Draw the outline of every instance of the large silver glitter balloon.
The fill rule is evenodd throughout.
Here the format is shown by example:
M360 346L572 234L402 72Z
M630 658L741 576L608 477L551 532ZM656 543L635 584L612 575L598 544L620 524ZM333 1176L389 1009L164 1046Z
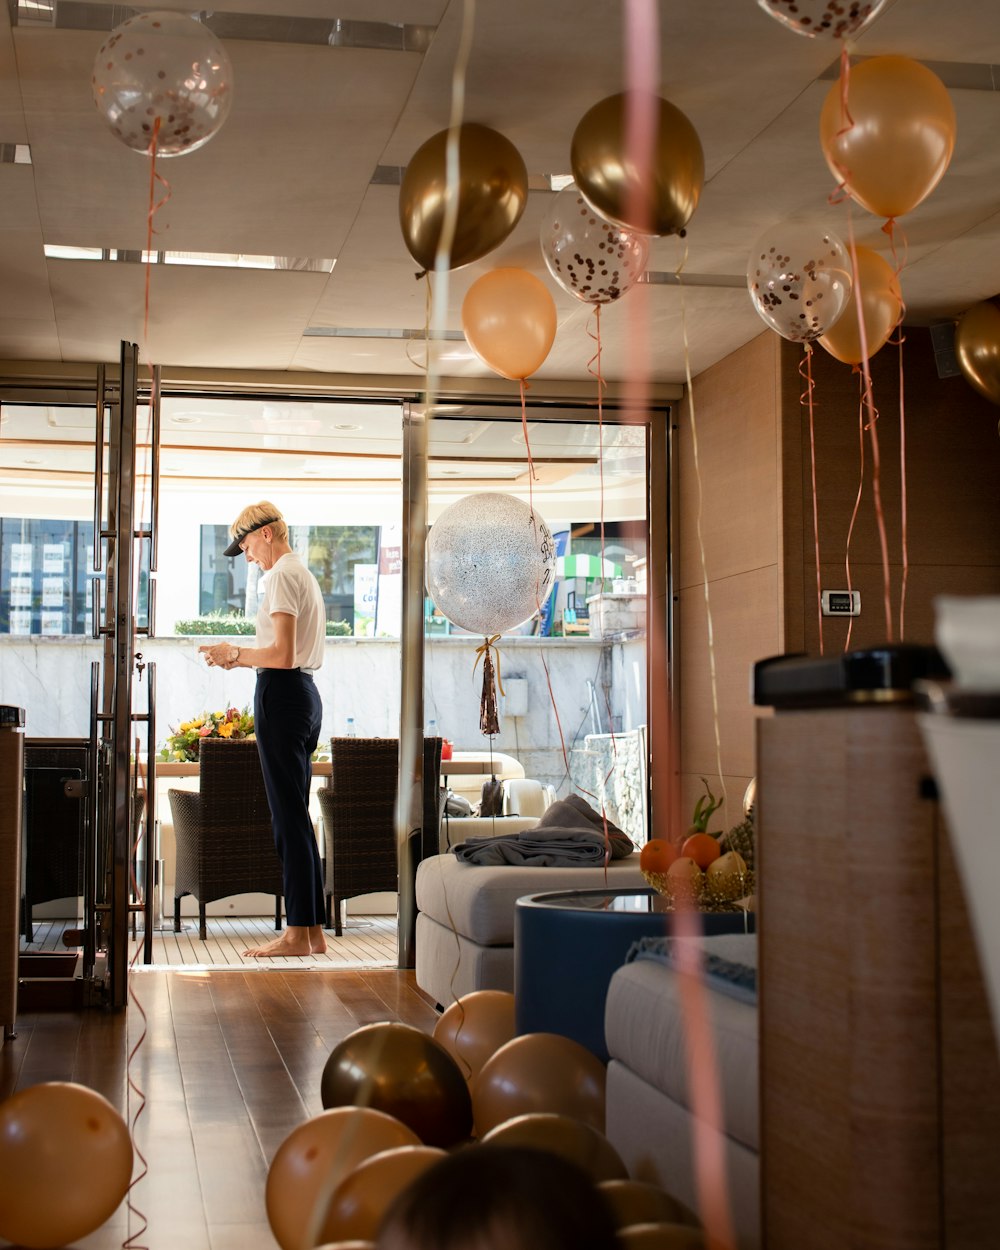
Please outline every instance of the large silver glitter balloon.
M541 516L518 497L499 493L483 493L464 497L446 509L432 528L427 543L427 586L435 605L454 625L486 637L508 631L532 617L550 595L555 567L555 552L551 532Z

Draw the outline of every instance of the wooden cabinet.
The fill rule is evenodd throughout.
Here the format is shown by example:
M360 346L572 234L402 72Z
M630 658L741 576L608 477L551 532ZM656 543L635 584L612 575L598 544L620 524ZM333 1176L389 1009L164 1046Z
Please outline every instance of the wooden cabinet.
M761 1151L763 1237L768 1250L845 1250L846 1246L888 1250L980 1250L1000 1239L1000 1063L977 955L942 813L928 785L929 769L914 710L907 705L778 712L758 724L758 922L760 963Z

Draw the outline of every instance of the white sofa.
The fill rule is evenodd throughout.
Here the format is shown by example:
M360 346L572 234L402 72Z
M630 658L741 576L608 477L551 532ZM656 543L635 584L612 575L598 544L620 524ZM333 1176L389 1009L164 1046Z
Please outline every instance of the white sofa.
M430 857L419 865L416 878L416 954L415 975L418 986L444 1008L460 996L481 989L514 990L514 934L515 902L520 896L570 889L646 887L638 866L638 854L609 864L606 875L603 867L567 867L481 866L461 862L451 853ZM538 822L530 818L506 818L528 827Z
M651 959L636 959L620 968L611 978L605 1006L605 1035L610 1058L607 1074L606 1133L634 1178L657 1184L698 1214L700 1205L693 1164L692 1119L685 1034L676 973L667 963ZM739 1250L759 1250L761 1245L759 1179L759 1098L757 1006L749 994L736 992L711 975L705 977L707 1003L719 1077L723 1122L722 1139L731 1214ZM743 947L755 964L755 936L730 935L702 939L706 952L731 952Z

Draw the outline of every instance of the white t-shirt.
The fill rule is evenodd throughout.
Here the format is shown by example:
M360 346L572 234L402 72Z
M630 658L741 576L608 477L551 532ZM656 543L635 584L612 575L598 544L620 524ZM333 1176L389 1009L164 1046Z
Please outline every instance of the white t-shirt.
M318 582L296 553L290 552L280 557L263 578L263 595L259 603L256 621L256 642L261 649L273 645L276 636L271 614L277 612L286 613L296 618L296 639L294 667L313 672L322 665L325 652L325 606Z

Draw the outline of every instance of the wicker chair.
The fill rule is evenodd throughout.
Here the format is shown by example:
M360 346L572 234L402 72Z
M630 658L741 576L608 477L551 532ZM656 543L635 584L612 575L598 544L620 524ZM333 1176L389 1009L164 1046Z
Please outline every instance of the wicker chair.
M275 894L275 929L281 929L282 866L275 849L270 815L256 741L204 739L200 746L200 790L196 793L174 790L168 791L176 841L176 860L174 902L174 930L181 931L180 898L191 893L199 902L199 938L206 940L206 903L237 894L255 892Z
M325 890L327 901L327 927L333 927L337 936L342 936L341 904L344 900L364 894L398 890L399 870L395 825L398 764L398 739L334 738L331 743L331 782L317 791L324 825L325 857ZM409 856L413 872L422 854L436 853L442 798L440 786L441 738L424 739L423 785L424 797L422 832L416 853Z

